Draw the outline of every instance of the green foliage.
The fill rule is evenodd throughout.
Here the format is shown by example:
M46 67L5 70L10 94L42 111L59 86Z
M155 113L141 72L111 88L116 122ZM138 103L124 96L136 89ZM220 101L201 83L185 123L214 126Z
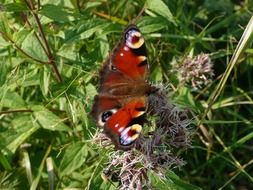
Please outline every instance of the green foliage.
M118 184L103 180L101 174L111 150L105 150L90 141L98 130L89 115L98 80L99 67L110 51L120 38L121 33L127 23L133 21L145 5L146 9L141 17L136 22L145 37L151 69L150 77L152 82L162 82L166 86L170 85L171 99L176 103L193 111L196 119L196 124L193 128L192 148L182 155L187 164L179 170L168 171L165 179L161 179L157 174L149 173L153 188L162 189L226 189L253 189L252 152L253 129L252 118L253 114L252 107L252 69L252 40L253 36L252 1L216 1L212 0L198 1L171 0L105 1L45 1L18 1L4 0L0 7L0 150L0 189L53 189L75 188L84 189L117 189ZM211 84L200 90L178 80L177 73L173 69L175 65L181 65L186 57L196 55L202 52L209 53L214 66L214 77ZM54 174L49 173L52 166Z

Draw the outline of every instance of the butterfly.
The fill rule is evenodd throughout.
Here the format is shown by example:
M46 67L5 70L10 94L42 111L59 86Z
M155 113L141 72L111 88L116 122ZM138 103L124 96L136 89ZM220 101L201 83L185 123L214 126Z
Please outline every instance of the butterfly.
M100 72L100 84L98 90L98 95L95 95L93 107L91 113L92 117L95 119L98 126L103 128L105 133L110 137L116 148L126 150L132 148L134 144L139 137L141 133L147 107L148 95L152 92L152 88L148 81L149 67L147 59L147 55L144 38L137 26L130 24L124 31L121 39L105 62Z

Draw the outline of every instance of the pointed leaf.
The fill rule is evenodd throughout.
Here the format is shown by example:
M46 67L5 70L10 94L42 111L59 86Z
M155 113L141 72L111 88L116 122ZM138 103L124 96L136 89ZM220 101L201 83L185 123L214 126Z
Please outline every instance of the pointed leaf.
M5 140L4 145L6 148L7 153L15 153L15 152L20 145L25 142L28 137L29 137L36 131L40 128L39 125L33 122L32 121L30 116L26 115L27 116L21 115L23 116L17 117L12 121L10 128L12 129L3 133L2 133L0 137ZM12 126L14 127L11 128L11 126Z
M71 21L75 20L74 14L67 12L63 7L51 4L47 4L43 6L39 13L55 21L60 22L62 23Z
M69 146L66 150L63 158L59 168L59 172L62 176L67 175L71 175L72 172L80 167L85 162L85 158L87 158L88 153L87 148L88 150L88 147L81 143L77 143L79 144L73 144Z
M48 61L47 55L46 54L41 46L41 45L37 39L34 34L34 31L32 31L27 35L25 31L25 33L22 33L18 36L24 39L21 45L22 50L24 51L32 57L33 57L39 60L46 62Z
M68 131L70 130L68 126L63 123L64 121L64 119L60 118L54 114L50 111L45 108L45 107L37 105L38 106L33 106L31 107L34 112L35 119L36 119L43 128L54 131Z
M176 24L175 20L170 10L166 4L161 0L147 0L147 5L148 9L149 9L162 16L168 20L169 21L175 24Z

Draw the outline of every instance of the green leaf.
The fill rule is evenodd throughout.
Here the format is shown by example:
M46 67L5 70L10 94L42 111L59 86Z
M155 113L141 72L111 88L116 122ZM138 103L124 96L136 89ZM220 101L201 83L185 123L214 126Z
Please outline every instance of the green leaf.
M196 106L193 95L192 94L189 88L183 87L181 87L179 91L179 94L175 95L175 100L182 105L189 106L193 108L196 107Z
M169 21L176 25L175 19L174 18L170 10L166 4L161 0L148 0L146 1L148 9L151 9L149 10L153 11L159 15L163 16L165 18Z
M72 13L67 12L63 7L51 4L47 4L41 7L43 8L39 11L40 14L45 16L53 20L61 23L68 22L75 20L74 14Z
M11 152L11 153L15 153L16 149L23 143L25 142L28 137L29 137L36 131L40 128L39 125L33 122L32 121L30 116L26 115L21 115L23 116L16 117L13 119L10 127L9 130L1 134L1 139L5 139L5 140L4 144L6 148L5 152L8 154Z
M162 81L162 76L163 78L162 73L162 68L159 66L157 66L157 68L156 66L152 72L152 74L151 74L153 79L156 81Z
M159 177L156 173L150 172L149 171L149 176L152 182L152 185L156 188L160 190L166 190L170 189L175 190L198 190L202 189L196 186L190 185L192 184L187 183L179 178L176 174L171 171L168 171L166 174L166 179Z
M40 87L43 94L45 98L46 96L47 98L47 95L49 91L50 77L51 75L49 71L48 72L48 67L44 66L43 69L40 74Z
M142 19L137 23L139 24L137 24L143 34L148 33L150 33L158 31L168 26L168 21L162 17L151 17L145 16L147 17L142 17Z
M72 172L82 166L83 164L86 160L88 153L88 148L85 144L81 143L76 143L72 144L66 149L62 160L59 169L61 177L62 176L67 175L67 176L71 175Z
M17 12L26 11L28 10L27 6L23 3L17 2L13 3L9 3L4 5L4 8L6 12Z
M7 65L4 63L7 62L3 60L3 59L2 57L0 64L0 87L6 82L7 74Z
M6 170L10 170L11 168L11 166L8 160L4 154L3 153L1 149L0 154L0 162L4 169Z
M96 32L101 33L105 27L106 28L108 25L108 23L102 21L97 19L93 19L93 20L86 21L84 22L80 22L78 26L73 29L66 32L65 39L65 43L73 43L80 40L86 39L90 37Z
M18 31L13 34L13 41L15 41L15 42L18 46L22 46L22 44L28 36L32 33L33 33L32 30L29 30L25 28L20 28Z
M1 14L0 15L0 42L1 52L0 50L1 55L3 50L2 48L5 47L12 45L11 44L8 39L7 36L11 36L12 32L11 27L10 29L9 24L8 17L6 16L7 14L8 13L5 13ZM1 10L0 12L1 13Z
M151 181L152 186L156 189L162 190L166 190L170 189L174 190L178 190L178 189L173 182L169 179L164 179L160 177L155 173L154 172L150 172L149 171L148 176Z
M86 84L85 91L86 89L87 98L91 98L90 99L96 95L97 93L97 91L94 85L90 83L87 85Z
M176 185L177 189L182 190L201 190L201 188L188 183L181 179L174 173L172 171L168 171L166 174L167 177L171 180L172 180L175 185Z
M9 91L9 90L6 91L2 89L0 91L0 99L1 99L0 103L0 107L5 107L15 109L26 108L25 101L23 99L18 93Z
M34 31L30 31L29 33L27 32L29 31L21 29L18 33L15 34L14 42L16 40L19 42L17 43L21 43L21 49L32 57L39 60L46 62L48 61L48 58L46 54L41 45L37 39L34 34Z
M33 67L33 69L26 73L24 77L23 75L23 78L19 78L17 81L17 83L22 85L22 87L28 87L32 86L34 88L35 86L39 86L40 82L39 80L38 73L39 67ZM15 83L14 83L11 85L15 87L18 85Z
M98 1L97 2L95 1L93 2L86 2L85 9L86 11L95 7L97 7L103 3Z
M101 36L100 34L99 42L101 55L103 60L105 60L108 55L109 51L110 51L109 48L108 40L106 36L105 35Z
M46 129L54 131L69 131L70 129L68 126L63 123L65 119L62 119L57 116L50 111L45 108L45 107L38 105L34 106L31 107L31 108L34 112L34 114L35 118L44 129Z
M77 48L72 44L68 44L64 43L61 48L57 51L57 56L58 56L70 61L71 63L80 61L80 59L79 55L74 48Z

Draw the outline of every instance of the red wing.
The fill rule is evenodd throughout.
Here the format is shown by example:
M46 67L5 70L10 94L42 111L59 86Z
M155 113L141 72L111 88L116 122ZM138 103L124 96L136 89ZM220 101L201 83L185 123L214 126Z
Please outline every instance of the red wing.
M99 95L97 95L96 97L95 95L93 107L91 113L92 117L97 121L97 125L100 127L104 127L104 126L106 122L118 109L122 107L122 103L121 103L114 97Z
M147 98L146 96L126 99L119 101L115 98L112 98L104 96L95 96L95 102L94 107L92 113L93 117L97 120L97 124L101 127L103 127L106 133L113 141L117 148L124 149L129 149L139 136L141 132L142 128L143 121L144 121L142 117L146 110L146 102ZM128 102L123 105L121 103L125 101Z
M125 31L123 35L123 38L113 51L111 56L109 58L101 73L102 78L101 79L101 83L110 85L121 84L126 83L130 81L139 81L143 82L146 81L147 75L149 70L149 66L148 66L146 49L144 39L138 28L134 25L130 25Z
M124 149L128 149L138 137L142 128L141 123L139 120L146 110L146 102L147 96L150 91L150 86L147 82L147 77L149 68L147 61L146 49L144 39L139 30L136 26L131 25L124 31L123 38L113 51L111 55L106 62L100 73L101 78L100 81L99 93L95 98L91 114L96 120L98 125L104 128L105 131L111 138L118 148Z
M142 128L142 119L141 121L136 118L139 118L146 112L145 103L146 98L142 97L144 98L137 99L132 101L128 103L123 107L119 109L116 113L111 116L106 123L105 127L105 131L112 139L118 148L124 149L128 149L136 140L139 136L141 132Z

